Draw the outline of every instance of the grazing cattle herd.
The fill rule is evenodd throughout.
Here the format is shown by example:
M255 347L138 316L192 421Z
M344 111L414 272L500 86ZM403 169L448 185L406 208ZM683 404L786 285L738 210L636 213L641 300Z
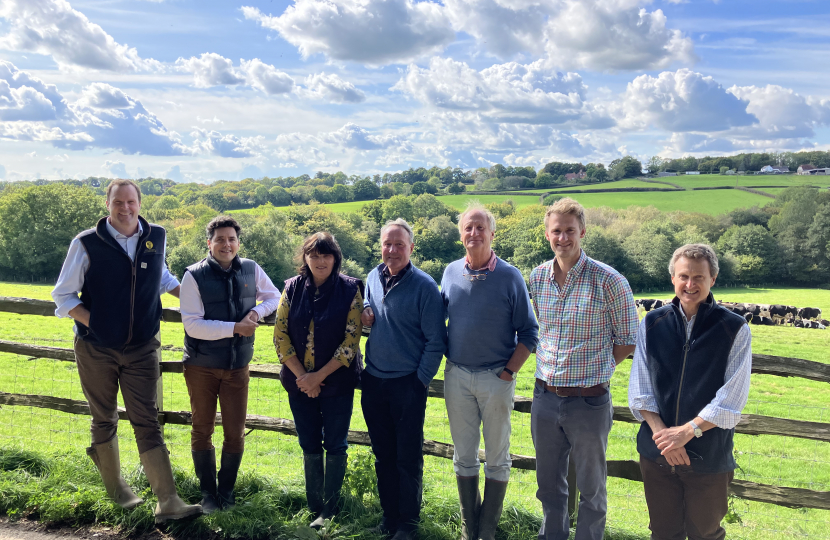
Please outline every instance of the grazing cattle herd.
M776 304L772 305L762 304L724 302L718 301L719 305L745 318L748 323L756 325L790 325L797 328L824 329L830 325L830 321L821 318L822 312L820 308L805 307L801 308ZM651 299L637 299L634 303L645 311L659 308L670 302L669 300Z

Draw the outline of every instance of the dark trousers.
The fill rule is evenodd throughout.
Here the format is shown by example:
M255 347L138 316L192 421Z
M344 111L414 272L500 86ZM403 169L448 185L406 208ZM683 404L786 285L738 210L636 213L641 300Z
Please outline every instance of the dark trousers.
M217 398L221 408L224 439L222 448L225 453L235 454L244 452L244 438L249 382L249 366L232 370L205 367L185 364L183 373L190 398L192 417L191 448L194 452L213 449L212 436L214 432L217 407Z
M347 440L353 408L354 389L346 394L337 396L311 398L301 391L294 395L289 395L289 402L298 436L300 446L305 454L322 454L324 449L328 455L346 455L348 445Z
M726 533L720 523L728 510L728 486L734 475L733 471L711 474L695 473L689 466L670 466L662 456L658 461L653 461L640 456L640 463L644 484L645 495L649 513L651 536L652 540L685 540L687 537L692 540L723 540Z
M422 497L423 457L423 430L428 390L414 373L403 377L387 379L378 378L364 371L361 377L362 389L361 404L376 460L375 465L378 482L378 489L383 515L383 526L388 530L412 531L417 528L420 518L420 509Z
M160 428L156 403L157 381L160 375L158 350L160 343L156 337L141 345L132 345L119 349L106 348L82 340L76 336L74 343L76 362L82 389L89 405L92 417L91 426L92 444L105 443L116 436L118 423L117 396L120 387L128 418L133 428L139 453L143 453L164 444Z

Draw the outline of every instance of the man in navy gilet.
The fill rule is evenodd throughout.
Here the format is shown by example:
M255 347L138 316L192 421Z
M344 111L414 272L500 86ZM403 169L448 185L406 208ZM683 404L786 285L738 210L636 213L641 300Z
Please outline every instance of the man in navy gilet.
M194 516L201 512L200 505L187 505L177 495L168 453L160 428L156 404L157 382L160 375L158 350L161 313L160 295L166 292L178 297L180 284L169 272L165 262L166 232L162 227L150 224L139 215L141 199L140 188L131 180L114 180L108 185L106 204L110 215L100 220L95 228L82 232L72 241L58 281L52 293L58 317L72 317L75 321L74 349L80 381L92 414L91 431L92 444L86 451L97 467L110 497L123 508L132 508L143 502L133 492L121 476L117 429L118 418L117 395L120 387L128 417L133 428L140 457L147 478L158 499L155 514L157 523Z
M229 508L235 505L234 488L243 453L249 379L248 365L253 356L255 333L259 321L277 308L281 295L268 276L256 262L238 257L240 225L230 216L217 216L206 227L209 256L187 268L182 280L180 302L185 337L183 361L192 414L191 451L203 498L201 504L204 513L209 514L220 507ZM217 476L215 448L212 443L218 399L220 403L224 438L219 471Z
M642 424L636 438L653 540L722 540L726 535L721 523L728 509L727 493L736 465L733 455L733 434L748 397L751 367L751 334L745 319L717 305L710 291L718 275L718 260L712 248L703 244L688 244L676 250L668 266L676 295L669 305L649 312L640 324L629 385L629 407Z

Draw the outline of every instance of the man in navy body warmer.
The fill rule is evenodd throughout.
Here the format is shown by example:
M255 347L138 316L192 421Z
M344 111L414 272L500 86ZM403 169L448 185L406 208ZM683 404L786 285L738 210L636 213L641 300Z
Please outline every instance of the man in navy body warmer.
M178 297L179 283L168 271L165 261L166 233L162 227L150 224L139 215L141 196L138 186L130 180L115 180L108 186L106 203L110 216L100 220L95 228L82 232L72 241L58 281L52 293L58 317L72 317L75 321L74 349L80 381L92 415L91 432L92 444L86 451L97 467L110 497L123 508L132 508L143 502L133 492L121 476L117 431L118 416L117 395L120 387L128 417L134 431L142 465L149 482L158 499L155 514L157 524L201 514L200 505L187 505L177 495L168 453L160 429L156 404L157 382L160 375L158 350L160 343L158 336L162 311L160 294L167 292Z
M723 540L726 533L720 522L728 511L728 487L736 467L733 451L733 434L748 397L751 367L751 334L745 319L717 305L710 291L718 274L718 260L712 248L703 244L689 244L676 249L669 265L676 296L669 305L649 312L640 324L629 384L629 408L642 425L636 438L653 540Z

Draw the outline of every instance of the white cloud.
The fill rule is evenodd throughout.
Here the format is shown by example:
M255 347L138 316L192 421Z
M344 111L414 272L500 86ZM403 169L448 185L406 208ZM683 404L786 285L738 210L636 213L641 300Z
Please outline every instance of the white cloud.
M411 144L406 140L396 135L372 135L366 130L352 123L348 123L341 128L335 131L328 133L321 133L317 138L324 142L340 146L344 148L360 150L377 150L395 148L404 151L411 151Z
M188 59L181 58L177 59L176 63L177 69L194 74L194 86L201 88L206 88L219 85L237 85L244 84L245 80L242 74L237 72L233 65L232 61L215 53L204 53L199 57L192 57Z
M240 137L230 134L223 134L217 131L195 128L191 135L198 140L196 146L200 151L221 157L230 158L241 158L259 156L264 150L264 137L260 136L252 137Z
M0 90L0 113L5 121L0 123L0 138L15 140L47 142L57 147L80 151L91 147L115 149L127 154L178 155L190 153L189 149L182 145L175 133L168 131L155 115L146 110L142 104L119 89L104 83L94 83L84 88L80 96L74 103L68 104L55 86L46 84L7 62L0 62L0 89L9 89L5 95ZM12 97L20 98L20 89L27 89L25 96L37 96L35 101L24 102L10 101ZM51 110L46 107L45 100L51 105ZM18 94L12 93L12 89L18 90ZM26 107L19 107L22 102Z
M289 75L258 59L246 60L240 60L240 65L235 68L232 61L216 53L204 53L199 57L192 57L188 59L180 58L176 61L176 66L180 71L192 73L194 77L194 86L204 88L223 85L247 85L271 95L289 93L294 89L295 82Z
M256 21L264 27L278 32L288 42L297 47L304 58L317 54L323 54L334 60L353 61L373 65L407 62L442 49L456 38L442 5L429 1L395 0L296 0L281 16L264 15L258 8L247 6L241 8L245 19Z
M350 82L341 79L338 75L334 74L319 73L308 76L305 80L305 84L311 97L339 103L359 103L365 101L366 97L364 93L358 89Z
M82 96L75 104L96 109L120 109L129 108L134 105L134 101L121 90L105 83L93 83L84 89Z
M46 121L65 116L68 112L67 104L54 85L48 85L39 79L32 77L27 73L19 70L12 63L0 60L0 120L10 121L15 120Z
M556 1L483 0L445 0L444 3L454 28L474 36L481 45L492 53L502 58L508 58L523 52L542 52L543 46L545 23L549 16L556 11Z
M293 132L279 135L276 140L278 146L274 154L280 161L288 163L301 163L308 166L323 167L333 167L340 166L340 160L331 158L330 154L334 153L352 158L358 156L371 159L370 163L376 160L382 161L390 155L412 154L414 146L406 139L398 135L386 134L374 134L363 128L352 123L348 123L335 131L312 134Z
M448 110L476 112L495 121L511 123L541 123L558 124L579 119L594 111L584 101L586 89L580 76L575 73L559 73L543 66L541 60L527 65L512 62L494 65L481 71L474 70L465 63L433 56L427 69L410 64L405 75L393 88L412 96L422 103L431 107Z
M278 70L272 65L266 64L255 58L249 61L241 61L242 69L245 71L248 84L270 95L289 93L294 90L295 82L290 76L283 72Z
M748 101L739 97L725 89L713 79L687 69L681 69L675 72L664 72L655 77L644 75L638 77L629 83L621 101L623 126L643 129L654 126L672 132L719 132L738 126L748 126L756 122L757 118L748 111Z
M62 66L126 72L161 69L161 64L153 59L141 59L136 49L118 43L98 25L89 21L86 16L71 7L67 0L3 0L0 4L0 18L6 19L11 31L0 39L0 48L49 55Z
M733 86L727 90L739 98L748 102L747 111L758 118L756 129L745 130L746 134L756 138L762 137L771 139L813 137L815 127L830 125L830 100L800 95L792 90L775 85L768 85L764 87L748 86L743 87Z
M663 69L675 63L692 63L695 59L692 41L680 31L666 28L667 19L661 9L650 12L640 7L638 0L562 0L560 11L548 21L545 30L545 47L549 60L556 65L570 68L600 70L620 70Z
M117 178L121 178L123 179L130 178L127 173L125 164L120 161L116 161L108 160L102 165L102 169L106 170L110 174Z

